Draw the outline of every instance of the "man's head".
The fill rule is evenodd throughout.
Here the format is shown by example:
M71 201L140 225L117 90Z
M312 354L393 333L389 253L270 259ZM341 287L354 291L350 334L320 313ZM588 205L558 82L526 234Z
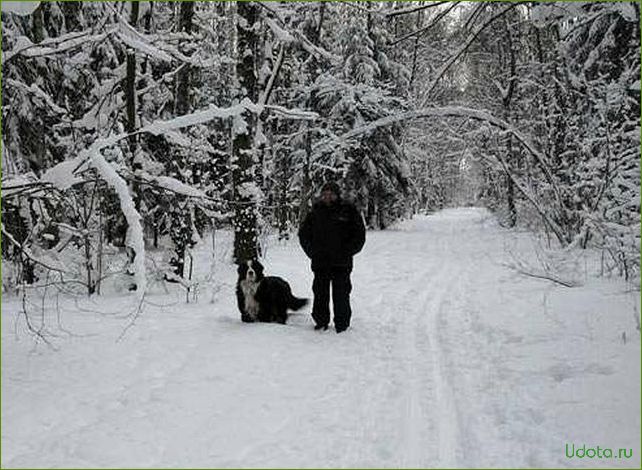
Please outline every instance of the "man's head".
M330 205L336 202L339 198L341 193L340 188L338 184L334 182L326 182L321 189L321 202L326 205Z

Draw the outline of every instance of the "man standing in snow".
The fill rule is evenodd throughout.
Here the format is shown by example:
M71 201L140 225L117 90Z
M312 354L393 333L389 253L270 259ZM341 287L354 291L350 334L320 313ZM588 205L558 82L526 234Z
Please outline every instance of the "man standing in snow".
M353 256L361 250L365 242L365 227L361 216L354 205L342 200L339 185L333 182L328 182L322 187L320 200L314 204L311 211L306 217L299 230L299 239L303 249L312 262L312 269L314 274L313 289L314 299L312 316L316 324L315 329L328 329L330 314L329 305L331 284L334 315L334 323L337 333L343 332L350 326L351 310L349 297L351 290L350 274L353 266Z

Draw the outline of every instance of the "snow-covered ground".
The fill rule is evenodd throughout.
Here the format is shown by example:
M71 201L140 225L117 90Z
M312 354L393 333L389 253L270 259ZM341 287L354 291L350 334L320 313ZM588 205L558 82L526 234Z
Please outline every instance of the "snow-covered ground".
M573 273L583 285L572 288L519 274L505 265L518 259L537 265L532 236L499 228L486 210L454 209L408 221L389 231L369 232L365 249L355 260L352 328L343 334L313 331L308 309L292 316L288 325L240 323L233 293L236 271L229 263L229 234L217 236L216 294L202 282L198 301L186 304L184 292L172 285L168 295L153 281L144 312L117 342L131 318L124 318L134 297L123 294L73 302L61 300L60 324L47 302L50 337L58 351L33 340L16 314L20 303L14 298L2 298L2 467L548 467L640 467L640 335L634 318L639 314L639 291L631 291L621 279L596 278L594 264L579 260ZM265 271L288 278L296 296L311 296L311 274L302 251L294 241L268 246ZM566 445L589 449L632 449L632 458L566 458ZM202 280L210 267L209 241L196 251L198 274Z

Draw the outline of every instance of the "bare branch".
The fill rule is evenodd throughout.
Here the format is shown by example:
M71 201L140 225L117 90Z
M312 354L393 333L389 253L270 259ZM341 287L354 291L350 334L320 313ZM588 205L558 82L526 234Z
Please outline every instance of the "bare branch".
M460 2L454 2L450 7L442 12L433 20L426 26L420 29L407 34L399 38L394 40L386 46L388 47L392 47L399 43L403 41L419 35L427 31L432 28L442 19L452 11Z
M264 105L268 103L271 95L276 78L278 75L284 61L286 46L285 42L280 45L279 54L277 60L264 91L261 95L259 99L259 104Z
M63 271L62 268L52 266L36 257L30 249L19 242L6 230L4 224L0 224L3 237L10 241L13 244L29 259L35 263L40 265L44 267L49 270L61 273L62 275Z
M484 30L496 20L518 5L520 3L512 3L488 19L482 24L471 34L467 40L459 49L439 70L429 86L424 93L425 97L419 107L425 107L432 96L431 94L443 76L450 68L467 50L483 30Z
M444 4L449 2L443 1L438 1L436 2L432 2L427 5L420 6L416 7L410 7L397 10L385 14L386 18L390 18L402 15L409 14L431 8Z
M31 320L28 313L27 304L26 292L23 288L22 299L22 309L20 313L22 313L25 319L25 322L28 329L35 337L41 340L49 347L56 352L59 349L43 334L42 330L44 326L44 320L40 327L42 328L37 329L32 325ZM44 310L43 313L44 316Z

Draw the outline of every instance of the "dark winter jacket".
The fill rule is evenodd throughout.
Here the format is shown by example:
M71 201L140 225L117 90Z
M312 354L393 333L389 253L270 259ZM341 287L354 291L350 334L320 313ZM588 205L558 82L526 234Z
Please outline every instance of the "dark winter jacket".
M365 227L361 216L352 204L340 199L328 206L320 202L315 204L301 225L299 232L299 239L303 249L312 262L312 269L314 270L330 267L352 267L352 257L361 250L365 242Z

